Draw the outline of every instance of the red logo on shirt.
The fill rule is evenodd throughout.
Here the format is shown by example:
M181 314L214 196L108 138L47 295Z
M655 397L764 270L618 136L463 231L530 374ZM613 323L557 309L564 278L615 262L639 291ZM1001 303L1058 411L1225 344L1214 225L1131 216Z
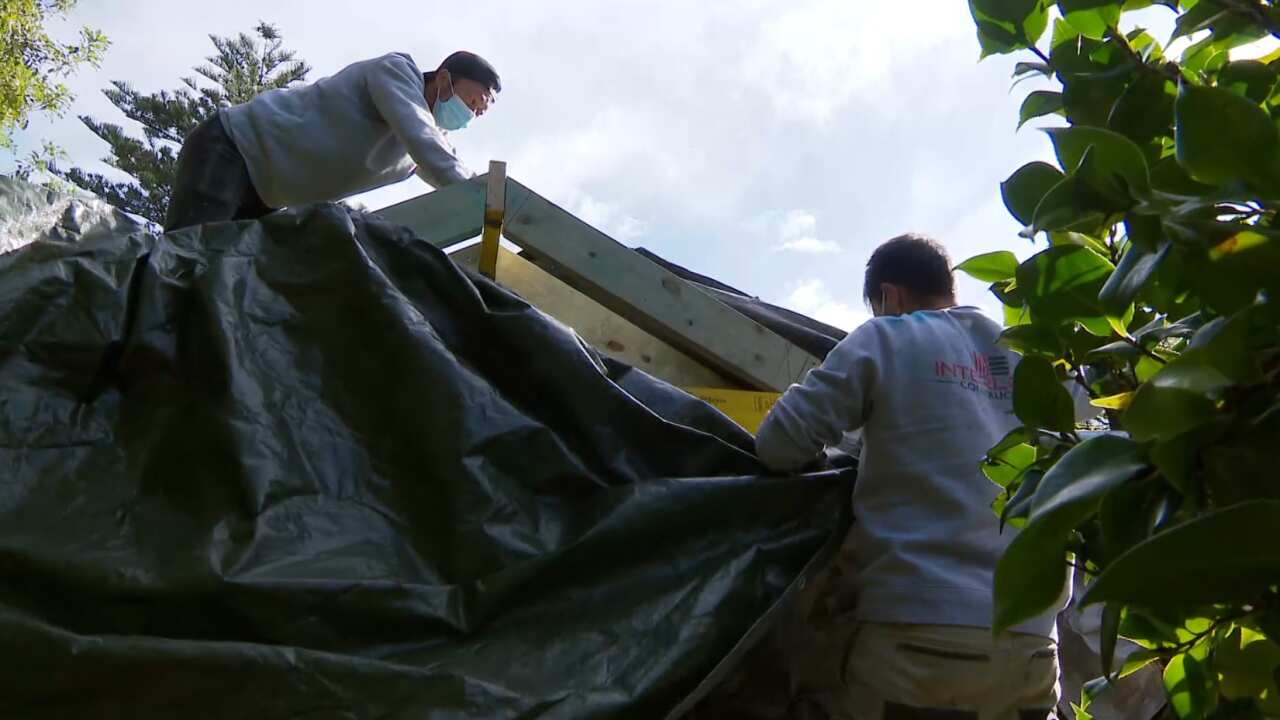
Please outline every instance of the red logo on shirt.
M1011 396L1012 386L1009 377L1008 359L1001 355L987 357L976 353L972 353L969 363L952 363L942 360L935 361L935 381L950 384L955 384L973 392L986 393L991 399L1006 399Z

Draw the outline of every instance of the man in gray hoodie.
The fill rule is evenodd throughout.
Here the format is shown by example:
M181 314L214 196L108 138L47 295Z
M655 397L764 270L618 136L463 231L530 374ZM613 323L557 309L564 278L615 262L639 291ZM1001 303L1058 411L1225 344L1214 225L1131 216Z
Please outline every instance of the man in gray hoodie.
M198 126L186 139L178 159L178 168L164 229L168 230L208 222L257 218L283 206L335 200L406 179L414 173L436 189L474 176L459 160L444 134L460 129L489 109L502 85L495 68L476 54L459 50L446 58L436 70L423 73L408 54L394 53L350 65L334 75L311 84L266 92L243 104L224 109Z
M852 499L854 523L846 543L852 566L851 585L841 594L856 596L848 652L837 674L845 683L834 694L834 716L860 719L925 718L1023 720L1046 717L1058 700L1055 609L994 638L991 633L993 568L1014 534L1010 528L1001 533L990 506L999 489L978 470L986 451L1020 423L1012 412L1012 376L1019 357L996 343L1002 328L973 307L956 306L950 259L938 242L916 235L902 235L881 245L868 261L863 292L876 317L851 332L801 384L792 386L774 406L757 433L756 448L761 461L774 470L791 471L806 465L850 430L863 430L863 449Z

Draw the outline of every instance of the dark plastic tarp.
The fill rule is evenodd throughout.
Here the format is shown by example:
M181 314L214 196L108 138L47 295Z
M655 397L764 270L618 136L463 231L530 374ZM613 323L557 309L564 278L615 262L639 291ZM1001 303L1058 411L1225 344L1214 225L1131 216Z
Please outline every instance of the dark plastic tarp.
M212 224L157 237L96 201L73 201L12 181L0 184L0 308L0 688L0 717L29 718L660 718L709 687L766 626L772 609L829 543L840 521L844 475L763 477L745 432L706 405L638 371L607 361L570 332L496 285L464 272L408 231L328 204L278 213L258 222Z

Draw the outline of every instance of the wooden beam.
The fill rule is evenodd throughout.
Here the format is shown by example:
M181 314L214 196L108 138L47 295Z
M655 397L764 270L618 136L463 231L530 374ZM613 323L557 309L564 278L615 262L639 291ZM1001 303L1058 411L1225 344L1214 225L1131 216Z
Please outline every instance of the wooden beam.
M819 363L818 359L670 272L624 246L513 180L508 178L506 195L507 217L503 233L511 241L553 264L556 275L574 288L666 343L750 387L781 392Z
M378 210L374 214L387 221L408 227L427 242L441 249L475 237L482 232L488 176L481 175L466 181Z
M487 178L487 188L484 210L481 248L478 269L481 274L491 279L496 279L499 244L505 212L506 162L491 161Z
M498 280L502 286L514 292L539 310L576 331L581 338L604 354L677 386L721 387L736 388L737 384L699 361L679 351L602 306L557 278L504 247L500 247L496 263ZM450 251L449 256L456 264L473 269L478 269L481 247L475 244Z

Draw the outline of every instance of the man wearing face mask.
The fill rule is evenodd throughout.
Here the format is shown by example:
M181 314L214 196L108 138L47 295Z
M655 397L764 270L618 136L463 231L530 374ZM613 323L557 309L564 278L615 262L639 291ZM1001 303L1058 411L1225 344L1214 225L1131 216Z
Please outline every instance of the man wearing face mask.
M996 344L1002 328L974 307L957 306L949 257L939 243L919 235L902 235L876 248L867 265L863 292L876 317L852 331L801 384L792 386L772 409L759 430L755 445L762 463L777 471L797 471L851 430L863 430L863 447L852 499L854 522L845 546L848 583L837 594L857 600L841 630L849 638L838 646L847 653L817 674L841 680L818 679L809 686L829 688L820 701L833 716L871 720L934 717L1012 720L1044 719L1058 701L1055 610L992 637L992 585L995 565L1016 532L1007 527L1002 533L990 506L1000 490L978 470L986 451L1020 423L1012 411L1012 378L1019 356Z
M168 230L208 222L257 218L289 205L335 200L406 179L414 173L436 189L473 177L445 138L447 132L459 130L489 109L502 86L497 71L475 53L460 51L449 55L436 70L423 73L408 54L396 53L352 64L331 76L308 85L268 91L243 104L224 109L198 126L184 141L164 229Z

